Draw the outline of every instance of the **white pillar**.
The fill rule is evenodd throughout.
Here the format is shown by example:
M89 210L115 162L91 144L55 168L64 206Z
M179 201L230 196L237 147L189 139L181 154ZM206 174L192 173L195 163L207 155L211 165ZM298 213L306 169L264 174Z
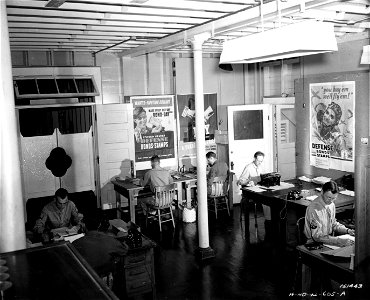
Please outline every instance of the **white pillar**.
M1 73L0 88L0 253L22 249L26 247L25 232L24 204L22 194L22 185L17 135L17 126L15 110L12 76L11 58L7 20L6 7L6 1L0 1L0 45L0 57L1 61L0 66Z
M194 75L195 97L196 148L197 160L197 185L198 207L198 222L199 244L199 252L201 259L209 258L214 256L214 252L209 246L208 218L207 197L206 167L205 134L204 111L203 79L202 62L202 46L205 41L210 38L210 34L206 33L196 35L192 41L194 57Z

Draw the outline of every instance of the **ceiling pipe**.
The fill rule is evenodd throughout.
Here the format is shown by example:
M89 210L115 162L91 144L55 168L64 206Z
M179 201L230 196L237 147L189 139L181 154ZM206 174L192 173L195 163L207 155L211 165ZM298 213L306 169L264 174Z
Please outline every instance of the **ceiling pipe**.
M130 38L123 41L117 43L113 45L107 47L103 49L97 51L92 54L95 55L99 53L107 50L122 44L132 40L136 40L136 38L132 37L130 37Z

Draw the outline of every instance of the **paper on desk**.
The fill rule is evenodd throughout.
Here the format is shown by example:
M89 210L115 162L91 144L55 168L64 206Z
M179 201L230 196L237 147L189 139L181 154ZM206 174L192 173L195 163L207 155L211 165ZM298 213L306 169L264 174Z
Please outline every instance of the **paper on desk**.
M309 178L305 176L302 176L298 177L298 179L306 182L312 182L312 179Z
M285 182L280 182L280 185L273 186L272 185L271 190L275 191L277 190L281 190L291 188L295 186L294 184Z
M351 254L355 253L354 252L354 246L352 245L350 246L342 247L338 249L331 250L325 251L320 252L321 254L328 255L336 257L339 257L350 258Z
M64 239L65 241L69 241L71 243L76 240L86 235L83 233L79 233L81 234L77 234L69 236L65 236Z
M325 246L333 250L341 248L338 246L326 244L322 244Z
M304 199L311 201L312 201L318 197L318 195L310 195L312 196L308 196Z
M245 187L245 189L255 192L263 192L267 190L265 189L263 189L258 186L252 186L250 187Z
M354 197L355 193L354 191L346 190L338 192L341 193L341 194Z
M320 177L316 177L312 179L312 182L319 184L323 184L329 181L331 181L331 178L326 177L322 176L318 176Z

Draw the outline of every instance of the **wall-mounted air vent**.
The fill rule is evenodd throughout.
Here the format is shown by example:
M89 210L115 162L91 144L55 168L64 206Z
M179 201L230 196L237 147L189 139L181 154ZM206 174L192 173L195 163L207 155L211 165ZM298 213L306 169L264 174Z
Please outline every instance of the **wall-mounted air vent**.
M77 77L22 77L14 78L15 100L15 105L23 105L36 104L38 99L69 98L78 98L80 102L94 102L94 96L98 96L99 94L98 90L93 77L88 77L81 76ZM44 105L46 101L42 101Z

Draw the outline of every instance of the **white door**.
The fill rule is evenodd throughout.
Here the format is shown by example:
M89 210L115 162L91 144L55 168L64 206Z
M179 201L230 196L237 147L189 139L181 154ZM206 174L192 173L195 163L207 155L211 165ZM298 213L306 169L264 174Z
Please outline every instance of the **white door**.
M254 152L261 151L266 155L263 164L263 172L273 172L273 148L272 125L272 106L268 104L260 104L255 105L229 106L228 111L229 150L229 165L230 171L235 173L236 177L234 183L239 178L245 166L253 161ZM234 203L239 203L241 199L241 192L239 187L234 186Z
M99 164L99 183L101 199L100 203L103 210L115 207L115 194L113 186L110 182L114 177L119 176L123 178L130 176L131 166L131 160L135 160L133 121L133 111L132 104L108 104L104 105L96 105L97 116ZM121 198L125 203L120 204L124 206L127 205L127 199Z
M88 132L71 134L61 134L57 128L57 136L58 146L63 148L72 160L72 165L67 171L65 175L61 177L61 187L66 189L71 193L91 190L95 192L93 145L92 126Z
M276 113L275 111L276 119L276 146L277 170L281 175L281 179L284 180L291 179L296 177L296 157L295 153L296 129L296 125L295 112L294 105L276 105Z

